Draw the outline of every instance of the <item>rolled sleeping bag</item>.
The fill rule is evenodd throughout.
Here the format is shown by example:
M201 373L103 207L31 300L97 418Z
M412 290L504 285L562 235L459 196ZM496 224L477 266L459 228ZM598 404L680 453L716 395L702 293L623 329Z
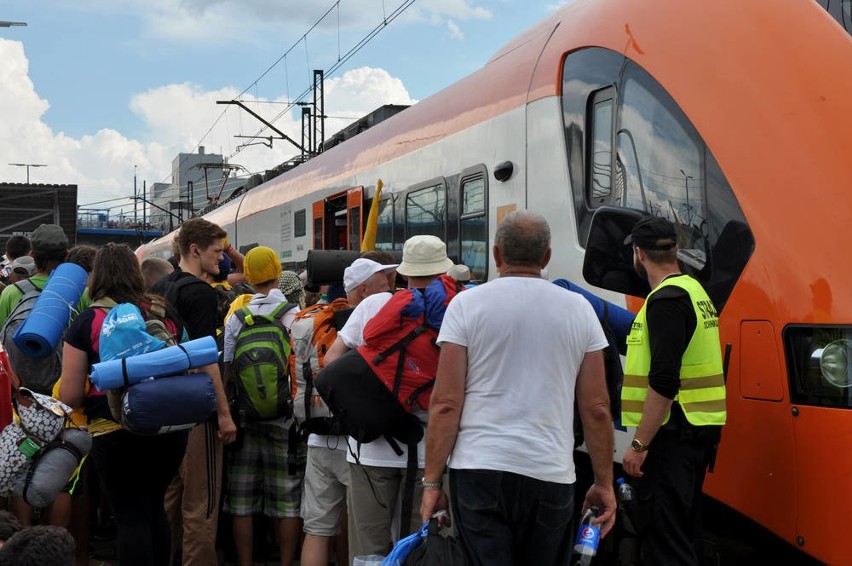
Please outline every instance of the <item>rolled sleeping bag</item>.
M553 283L566 289L580 294L586 298L594 309L596 314L602 323L604 320L604 305L606 305L606 315L609 326L616 336L620 343L624 343L630 331L635 314L611 302L604 300L593 293L565 279L555 279Z
M307 278L309 282L321 285L343 281L344 270L356 259L360 257L361 252L350 250L308 250L306 264ZM401 250L385 250L394 258L395 262L399 263L401 259Z
M160 434L190 428L199 423L206 421L216 411L216 397L211 376L205 372L193 374L143 380L128 388L122 402L122 425L131 432L142 434Z
M18 450L18 443L24 439L26 435L21 426L15 422L6 426L0 433L0 496L5 497L13 494L16 483L21 474L25 472L31 462L29 458Z
M215 339L210 335L178 345L122 359L115 359L93 365L90 379L100 392L125 386L125 375L129 386L149 378L158 378L180 374L190 369L216 363L218 358L218 350Z
M32 461L32 467L27 473L21 474L15 488L15 493L23 498L30 505L36 507L43 507L51 503L66 485L79 465L83 457L90 452L92 445L91 436L85 431L77 429L66 429L63 436L53 442L46 445L40 455Z
M88 273L81 267L73 263L62 263L54 270L36 301L30 313L14 334L13 341L20 351L27 356L42 360L53 352L70 320L72 314L75 310L85 289Z

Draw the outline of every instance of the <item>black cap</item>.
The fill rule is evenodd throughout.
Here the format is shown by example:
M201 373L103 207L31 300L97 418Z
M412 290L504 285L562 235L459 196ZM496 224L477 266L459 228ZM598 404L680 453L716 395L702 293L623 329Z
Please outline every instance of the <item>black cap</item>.
M652 216L646 216L637 222L634 226L630 235L625 239L624 244L628 245L632 244L645 250L664 250L671 249L677 243L677 236L674 225L665 218ZM660 242L660 240L671 240L667 241Z

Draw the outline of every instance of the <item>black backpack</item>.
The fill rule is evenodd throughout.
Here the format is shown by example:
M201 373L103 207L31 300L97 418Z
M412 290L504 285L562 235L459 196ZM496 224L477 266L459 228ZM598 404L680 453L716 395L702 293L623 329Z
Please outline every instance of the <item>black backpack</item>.
M608 308L605 301L603 307L604 312L601 324L603 331L608 343L607 347L603 350L606 382L610 400L611 417L620 423L621 405L621 393L624 377L623 367L620 356L619 342L608 321ZM577 401L575 399L574 422L575 449L584 443L584 432L578 409Z
M416 444L423 438L424 424L413 414L407 411L388 388L374 375L370 367L357 350L349 350L320 371L315 381L316 388L332 413L337 429L350 436L359 443L368 443L383 437L393 446L398 442L407 445Z

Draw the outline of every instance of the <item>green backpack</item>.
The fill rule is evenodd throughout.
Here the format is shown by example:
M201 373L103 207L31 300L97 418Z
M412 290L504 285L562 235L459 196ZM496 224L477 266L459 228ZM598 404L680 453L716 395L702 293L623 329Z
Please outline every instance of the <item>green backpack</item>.
M289 418L293 416L293 408L290 396L290 380L289 369L290 339L287 331L280 321L282 315L298 305L283 302L267 315L253 314L247 306L234 312L241 324L236 340L233 363L235 380L237 414L240 421L260 421L284 417Z

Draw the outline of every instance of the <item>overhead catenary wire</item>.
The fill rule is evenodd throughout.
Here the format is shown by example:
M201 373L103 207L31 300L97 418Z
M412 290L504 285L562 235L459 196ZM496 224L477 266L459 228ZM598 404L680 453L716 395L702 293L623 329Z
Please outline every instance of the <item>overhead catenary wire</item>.
M254 87L256 93L259 83L263 79L277 66L283 62L285 77L286 94L288 101L283 109L268 122L273 124L289 112L306 98L312 91L312 83L294 98L290 94L289 75L287 57L304 41L305 52L309 70L310 64L307 41L308 36L335 10L337 11L338 27L338 60L328 69L324 71L326 77L332 75L386 27L413 4L417 0L404 0L388 15L386 10L385 1L382 0L383 19L341 57L340 52L340 0L336 0L289 48L238 94L234 100L238 100ZM193 149L193 153L186 154L178 166L179 169L185 160L202 146L208 138L225 117L229 107L225 107L200 139ZM226 158L231 159L242 151L242 147L238 145ZM259 137L269 129L264 125L251 137ZM172 175L171 170L160 182L165 183ZM255 99L261 98L257 93ZM260 100L255 101L260 104Z
M410 7L417 0L404 0L394 11L384 17L382 21L371 30L345 54L325 72L326 76L333 74L385 28ZM291 102L273 118L269 122L273 124L287 113L300 102L304 100L311 92L313 86L309 86L293 99L288 95ZM257 130L254 136L259 136L265 132L268 128L264 126ZM237 155L240 150L238 149L228 157L230 159Z

